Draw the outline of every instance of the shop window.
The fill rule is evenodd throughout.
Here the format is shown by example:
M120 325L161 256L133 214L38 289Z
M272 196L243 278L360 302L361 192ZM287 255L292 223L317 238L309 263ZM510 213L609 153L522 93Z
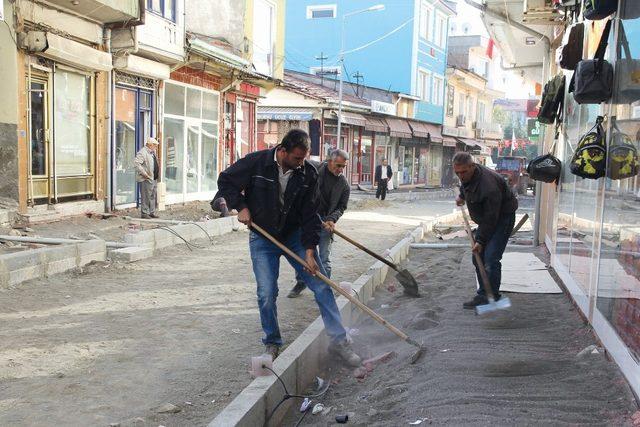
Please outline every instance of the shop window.
M185 114L185 87L169 83L165 83L165 114L171 114L175 115L184 116Z
M54 78L55 90L55 162L57 175L85 175L91 173L91 124L90 91L91 78L86 75L60 69L56 71Z

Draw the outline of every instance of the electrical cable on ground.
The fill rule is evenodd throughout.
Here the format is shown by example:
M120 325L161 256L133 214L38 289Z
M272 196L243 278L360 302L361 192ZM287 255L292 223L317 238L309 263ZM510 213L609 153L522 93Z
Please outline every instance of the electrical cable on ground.
M271 411L267 417L266 417L264 425L266 426L277 410L285 401L291 398L299 398L303 399L308 398L310 399L322 397L328 390L330 386L330 382L327 382L326 386L319 393L308 395L304 395L290 394L287 389L286 385L279 375L272 369L265 365L262 365L262 368L267 370L274 374L284 389L284 393L283 397L275 407ZM301 422L304 416L299 420L297 426Z
M206 249L206 247L198 245L195 244L188 241L176 231L166 226L160 226L156 229L161 229L167 231L181 239L181 240L185 242L190 251L194 251L193 250L192 248L201 249Z

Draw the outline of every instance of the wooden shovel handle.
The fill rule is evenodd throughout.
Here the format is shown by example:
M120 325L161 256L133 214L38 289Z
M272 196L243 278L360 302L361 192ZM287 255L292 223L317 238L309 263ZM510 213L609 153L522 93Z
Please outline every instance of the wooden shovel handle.
M473 255L476 261L482 280L482 284L488 297L492 299L495 299L493 294L488 276L486 270L484 266L484 262L478 253L474 252L473 251ZM465 227L470 239L472 250L475 244L475 241L470 225L466 210L464 206L460 206L465 225Z
M358 242L352 239L344 234L338 230L334 228L333 233L337 235L366 253L384 263L399 273L399 270L396 264L376 253L367 248Z
M351 302L379 323L384 326L404 341L410 341L409 336L388 322L366 305L354 297L349 293L343 289L337 284L319 272L315 274L317 277ZM251 228L257 231L291 257L307 269L309 267L305 261L279 241L255 223L251 223Z

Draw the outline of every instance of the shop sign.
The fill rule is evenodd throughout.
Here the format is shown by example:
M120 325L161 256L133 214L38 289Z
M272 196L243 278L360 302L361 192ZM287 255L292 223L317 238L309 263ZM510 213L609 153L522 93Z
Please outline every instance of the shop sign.
M372 100L371 103L371 112L376 113L390 115L396 116L396 106L395 104Z
M313 117L313 113L258 113L258 119L261 120L287 121L310 121Z

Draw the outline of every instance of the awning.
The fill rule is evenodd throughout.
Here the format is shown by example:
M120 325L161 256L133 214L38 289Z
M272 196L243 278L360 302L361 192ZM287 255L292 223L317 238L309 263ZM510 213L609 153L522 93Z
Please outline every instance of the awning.
M356 126L360 126L364 127L366 125L366 121L365 117L359 114L355 113L346 112L342 111L342 123ZM333 113L337 116L339 112L333 111Z
M313 109L297 107L264 107L258 106L257 115L258 120L294 121L309 121L313 119Z
M455 138L448 136L444 136L443 139L443 146L450 147L455 147L457 142Z
M460 143L472 148L480 147L480 145L474 140L463 138L456 138L456 140Z
M410 127L407 121L405 120L393 118L385 118L385 120L388 125L390 129L390 136L394 137L405 138L412 138L412 132Z
M46 33L46 40L47 46L42 55L51 59L88 71L111 71L113 67L112 64L112 57L110 53L104 52L52 33Z
M113 62L114 68L115 68L128 73L146 77L153 79L164 80L170 79L170 74L171 70L169 65L154 61L135 55L126 55L119 57L114 57Z
M389 131L388 126L382 119L365 116L366 121L365 126L365 130L375 132L386 133Z
M441 143L443 142L443 137L441 131L442 127L439 125L428 123L426 123L426 125L429 130L430 139L432 142Z
M429 130L426 125L427 124L422 122L410 120L408 122L412 130L413 135L414 137L423 138L428 138L429 136Z

